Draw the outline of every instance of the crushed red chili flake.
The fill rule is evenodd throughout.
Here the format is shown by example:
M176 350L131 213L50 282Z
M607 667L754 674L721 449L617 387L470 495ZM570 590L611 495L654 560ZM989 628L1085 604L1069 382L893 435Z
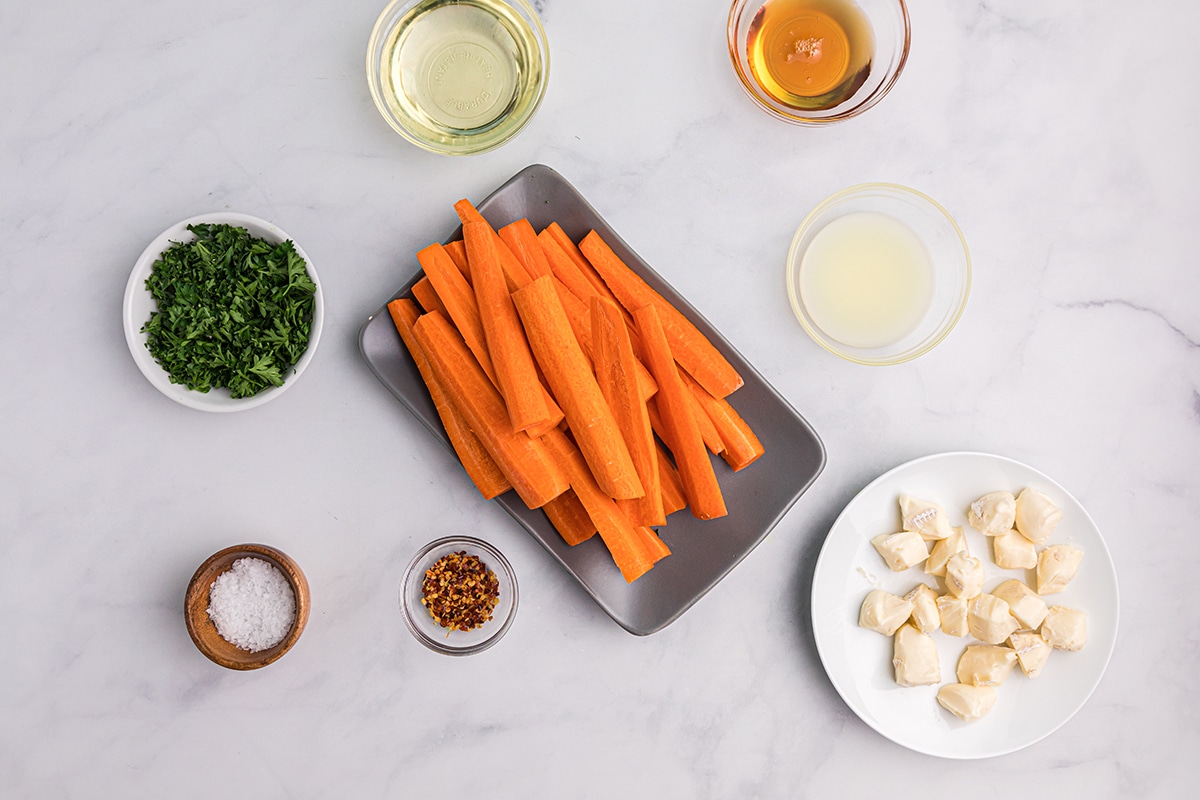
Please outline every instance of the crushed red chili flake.
M479 627L491 619L499 597L498 580L495 574L478 556L459 551L442 557L426 571L422 587L421 603L440 626L451 630L468 631Z

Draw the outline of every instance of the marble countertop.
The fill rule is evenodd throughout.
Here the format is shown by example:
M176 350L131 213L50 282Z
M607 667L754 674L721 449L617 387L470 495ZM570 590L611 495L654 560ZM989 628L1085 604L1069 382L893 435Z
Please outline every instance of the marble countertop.
M517 139L490 154L451 160L404 143L374 110L363 75L364 44L384 0L6 2L0 8L0 604L5 618L0 675L0 794L6 797L419 796L746 798L956 795L969 787L980 796L1183 796L1193 787L1200 714L1195 697L1200 546L1200 267L1191 233L1200 204L1195 131L1200 122L1198 7L1156 0L1133 7L1085 2L912 2L912 58L892 94L862 118L821 130L793 128L757 111L735 81L724 44L727 1L537 1L553 54L550 88L537 117ZM374 378L358 353L358 328L415 269L413 251L453 229L452 202L482 197L529 163L547 163L580 189L631 245L703 313L818 430L829 452L826 470L758 549L676 623L647 638L623 632L503 510L478 498L448 454ZM1010 755L970 763L935 759L899 747L864 725L837 695L817 656L807 602L817 554L837 512L874 476L917 456L957 449L1014 457L1052 476L1085 505L1107 539L1121 584L1121 629L1107 674L1083 710L1049 738ZM189 216L225 209L270 219L299 240L318 268L327 300L324 336L309 370L284 398L240 415L203 414L168 401L139 374L122 337L120 301L133 260L160 231ZM862 180L905 183L932 195L954 213L971 245L975 280L965 317L937 350L904 366L872 369L840 361L813 344L790 314L782 266L795 225L826 194ZM295 650L265 670L235 674L206 661L188 639L181 611L186 580L207 555L238 541L268 541L300 562L312 587L312 617ZM457 531L484 536L508 554L521 580L521 610L505 639L481 656L452 660L423 649L402 626L396 592L403 568L420 544Z

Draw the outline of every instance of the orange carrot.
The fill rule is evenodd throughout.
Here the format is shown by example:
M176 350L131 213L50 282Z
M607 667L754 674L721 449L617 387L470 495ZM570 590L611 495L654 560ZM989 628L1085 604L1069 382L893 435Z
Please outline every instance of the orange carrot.
M548 448L559 459L559 465L566 473L573 489L596 527L610 554L627 582L631 583L650 569L654 563L645 542L607 493L599 487L582 454L559 430L553 430L542 437Z
M388 304L388 308L398 333L409 351L427 387L453 448L469 477L485 499L489 500L512 488L509 482L487 450L472 431L462 414L434 374L433 370L417 342L413 327L420 314L414 303L406 299L397 299Z
M412 293L418 302L425 311L438 311L448 318L449 316L448 312L438 296L427 276L417 281L412 288Z
M763 455L766 450L751 428L725 398L716 398L694 382L690 386L694 395L719 434L723 447L720 454L734 471L739 471Z
M471 219L464 223L463 230L473 280L472 285L484 331L486 344L514 429L520 431L538 428L543 431L552 416L534 365L533 356L501 270L491 227Z
M576 264L570 258L547 229L538 235L539 242L543 245L543 251L552 272L576 297L585 303L589 302L591 297L600 294Z
M656 447L664 512L668 516L687 507L687 503L682 484L677 470L671 462L660 444L656 441Z
M541 440L513 430L503 400L463 341L440 313L432 312L420 317L413 325L414 334L436 377L506 478L528 507L537 508L563 493L569 484L556 457L551 454Z
M653 529L647 526L636 526L635 531L643 551L648 559L655 563L670 554L670 550Z
M417 259L448 312L448 316L494 386L500 387L487 349L485 335L473 289L458 270L444 248L439 244L432 244L417 253Z
M564 412L566 419L597 482L610 497L625 499L642 496L644 490L615 420L572 330L551 278L541 277L516 293L513 297L534 354Z
M622 305L632 313L649 303L655 306L675 360L715 397L725 397L743 384L742 378L705 336L683 315L627 266L595 232L591 231L580 244L581 250L608 285Z
M543 510L564 541L571 547L591 538L597 531L597 526L593 523L584 506L573 489L569 489L543 506Z
M531 276L525 268L478 210L468 200L464 199L455 203L454 207L465 228L466 222L475 222L485 226L494 242L495 249L510 292L515 291L524 286L531 280ZM468 269L472 268L468 247Z
M544 231L558 243L564 253L576 264L583 275L595 288L602 295L616 302L616 298L603 279L576 245L557 222L551 222Z
M591 300L590 312L594 353L595 374L602 393L614 417L631 457L644 492L641 498L619 500L618 505L635 526L661 525L665 523L653 437L649 418L637 384L634 354L622 312L616 302L595 295Z
M471 281L465 244L463 240L455 240L443 246L456 267L459 269L467 283Z
M688 407L695 419L706 448L715 455L721 454L724 446L717 429L699 404L699 401L688 392L687 403ZM664 436L665 429L656 399L650 399L647 404L653 431L661 437ZM686 382L686 373L681 370L677 370L680 378Z
M525 217L502 228L497 232L500 238L522 264L532 279L551 274L550 267L543 249L532 226Z
M635 321L641 334L647 366L658 384L659 391L655 399L662 417L666 443L674 455L686 497L694 516L700 519L709 519L726 515L727 510L693 412L688 400L688 392L677 370L655 305L648 304L633 311Z

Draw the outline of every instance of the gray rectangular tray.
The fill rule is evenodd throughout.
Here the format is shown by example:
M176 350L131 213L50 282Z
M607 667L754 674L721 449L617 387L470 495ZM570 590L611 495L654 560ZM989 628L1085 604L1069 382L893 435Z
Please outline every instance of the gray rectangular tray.
M585 591L622 627L637 636L658 632L685 612L748 555L766 536L822 471L826 452L816 432L706 320L630 249L572 185L547 166L532 165L522 170L476 206L496 229L525 216L537 231L556 220L576 242L594 228L620 257L699 328L741 374L746 384L728 399L762 440L766 453L756 462L736 474L719 458L713 459L729 512L728 517L707 521L696 520L687 509L673 514L659 533L673 552L633 584L625 583L598 536L573 548L565 544L540 510L529 510L511 490L495 500L576 578ZM376 376L447 449L451 446L424 385L392 322L384 304L361 328L359 342L362 355ZM408 296L419 271L392 297ZM429 242L412 242L412 253ZM445 242L461 237L458 229Z

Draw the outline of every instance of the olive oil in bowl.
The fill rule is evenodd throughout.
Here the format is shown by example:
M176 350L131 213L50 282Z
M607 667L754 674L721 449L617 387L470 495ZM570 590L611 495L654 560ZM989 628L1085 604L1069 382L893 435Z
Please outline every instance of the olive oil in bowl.
M747 37L747 58L751 74L762 90L781 105L798 110L817 110L833 108L851 97L866 81L870 73L875 47L873 31L869 19L853 0L767 0L752 18Z
M495 0L425 0L417 2L395 0L382 14L371 37L368 55L368 75L376 105L392 127L412 142L432 151L453 154L477 153L499 146L514 136L531 118L544 92L548 69L548 51L543 30L533 10L522 0L513 0L512 4Z

